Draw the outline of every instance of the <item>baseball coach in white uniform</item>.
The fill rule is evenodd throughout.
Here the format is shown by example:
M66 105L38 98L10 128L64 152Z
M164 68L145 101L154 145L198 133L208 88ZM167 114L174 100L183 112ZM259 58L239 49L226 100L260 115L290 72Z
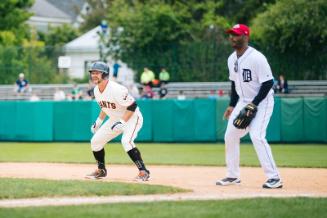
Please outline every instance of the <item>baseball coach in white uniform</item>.
M248 133L249 133L261 165L268 180L263 184L262 188L282 188L282 182L278 171L269 145L266 139L266 130L273 111L274 101L272 86L273 86L273 78L271 69L264 55L252 47L248 45L250 34L250 30L246 25L238 24L226 31L229 35L230 42L235 51L229 56L228 60L229 78L231 81L231 98L230 103L225 112L224 116L228 121L225 137L227 176L215 183L218 185L240 184L240 139Z

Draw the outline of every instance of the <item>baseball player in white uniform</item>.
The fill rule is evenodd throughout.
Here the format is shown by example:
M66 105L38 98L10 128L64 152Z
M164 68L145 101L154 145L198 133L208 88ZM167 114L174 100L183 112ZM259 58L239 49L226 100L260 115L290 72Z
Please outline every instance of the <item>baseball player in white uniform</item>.
M135 180L146 181L150 178L150 173L146 168L141 156L140 151L135 147L134 141L143 123L143 117L134 99L125 87L113 81L108 80L109 72L109 67L105 62L93 62L89 71L93 83L97 84L94 90L95 99L99 105L101 109L100 113L97 119L91 127L91 132L94 134L91 140L91 146L93 153L98 165L97 169L85 177L95 179L100 179L107 176L107 170L105 166L105 152L104 147L106 143L121 134L122 134L121 142L125 150L131 159L135 164L139 170L139 173ZM107 115L109 118L105 123L104 121Z
M240 183L240 171L239 167L240 161L240 139L249 132L251 140L254 146L261 165L268 180L263 184L263 188L282 188L282 183L280 175L278 171L269 145L266 139L266 130L273 111L274 102L272 86L273 86L273 78L271 69L264 55L248 45L250 30L246 25L238 24L226 31L229 35L231 44L235 51L229 56L228 60L229 78L231 81L231 98L229 106L225 111L224 116L228 121L228 125L225 134L226 162L227 168L227 177L216 182L217 185L228 185ZM245 126L243 120L236 120L243 110L245 116L252 116Z

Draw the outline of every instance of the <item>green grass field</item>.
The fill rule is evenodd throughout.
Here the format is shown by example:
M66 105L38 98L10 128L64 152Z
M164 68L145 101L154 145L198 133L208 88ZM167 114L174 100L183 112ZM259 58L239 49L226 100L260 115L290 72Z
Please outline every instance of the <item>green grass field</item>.
M50 162L73 163L95 163L88 143L18 143L2 142L0 145L0 162ZM220 144L165 144L139 143L138 146L142 153L143 158L147 164L192 165L200 165L223 166L225 160L224 156L225 152L224 145ZM279 167L314 167L327 168L327 146L320 144L315 144L285 145L275 144L271 146L273 151L274 157ZM113 164L131 164L130 160L119 143L111 143L106 145L106 161ZM241 166L259 166L258 159L252 145L248 144L241 144Z
M327 198L255 198L251 199L208 201L161 202L149 203L128 203L72 206L39 207L19 208L0 208L0 217L42 217L46 218L55 217L65 218L76 217L82 218L87 217L111 217L148 218L157 217L161 218L188 217L202 218L237 217L247 218L276 217L280 218L287 217L307 217L316 218L326 216ZM129 184L95 181L59 181L28 179L13 179L1 178L0 183L0 199L44 197L122 195L165 193L176 193L184 190L171 187L137 184ZM95 163L88 143L17 143L1 142L0 147L0 162L48 162L71 163ZM220 144L161 144L139 143L138 145L147 164L193 165L224 166L224 145ZM327 167L327 146L321 144L287 145L273 144L272 148L274 156L278 166L287 167ZM119 142L106 145L107 162L115 164L132 164ZM241 166L260 166L252 144L241 144Z
M268 198L259 198L257 199L229 200L213 201L195 201L173 202L140 203L130 204L112 204L72 206L58 207L41 207L19 208L0 208L0 217L20 218L21 217L31 218L35 217L50 218L56 217L65 218L71 218L76 217L80 218L95 217L134 218L172 218L176 217L209 218L232 218L236 217L249 218L282 218L287 217L291 218L296 217L298 218L303 217L317 218L326 217L327 198L286 198L282 199Z
M0 199L32 198L39 197L48 197L77 196L99 196L122 195L139 195L171 193L183 192L188 191L183 189L159 185L137 184L132 184L112 182L92 181L73 181L69 180L59 181L48 180L32 179L22 179L4 178L0 178Z

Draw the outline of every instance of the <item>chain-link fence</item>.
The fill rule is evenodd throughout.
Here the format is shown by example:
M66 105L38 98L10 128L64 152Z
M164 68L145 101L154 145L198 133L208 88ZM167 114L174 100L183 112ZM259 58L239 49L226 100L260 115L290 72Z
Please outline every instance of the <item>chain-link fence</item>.
M131 51L126 52L122 51L122 55L121 60L129 66L136 73L135 80L139 79L144 67L148 67L158 76L161 67L166 68L170 73L172 81L183 82L228 81L227 60L232 50L226 41L209 41L207 42L191 43L175 45L176 44L159 44L155 47L143 48L135 48ZM87 49L79 49L70 53L62 47L6 47L0 46L0 84L13 84L16 80L19 73L24 73L27 79L34 84L41 83L45 84L50 83L67 83L69 79L67 74L68 70L58 70L58 57L64 55L73 56L83 61L79 64L73 63L71 68L78 68L83 70L86 79L87 73L87 63L99 59L98 51L91 51ZM323 80L327 79L327 65L326 54L319 57L304 57L300 55L296 56L276 54L269 53L269 51L262 51L268 59L275 77L281 74L285 75L287 79L294 80L306 80L310 79L317 80Z

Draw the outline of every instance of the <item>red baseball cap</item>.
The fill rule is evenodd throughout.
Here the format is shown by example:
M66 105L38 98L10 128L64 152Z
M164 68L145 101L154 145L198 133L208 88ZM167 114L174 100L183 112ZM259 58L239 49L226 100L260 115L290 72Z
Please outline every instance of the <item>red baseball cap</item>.
M235 25L231 28L227 30L226 29L226 33L230 34L243 35L249 36L250 35L250 31L249 27L243 24L237 24Z

